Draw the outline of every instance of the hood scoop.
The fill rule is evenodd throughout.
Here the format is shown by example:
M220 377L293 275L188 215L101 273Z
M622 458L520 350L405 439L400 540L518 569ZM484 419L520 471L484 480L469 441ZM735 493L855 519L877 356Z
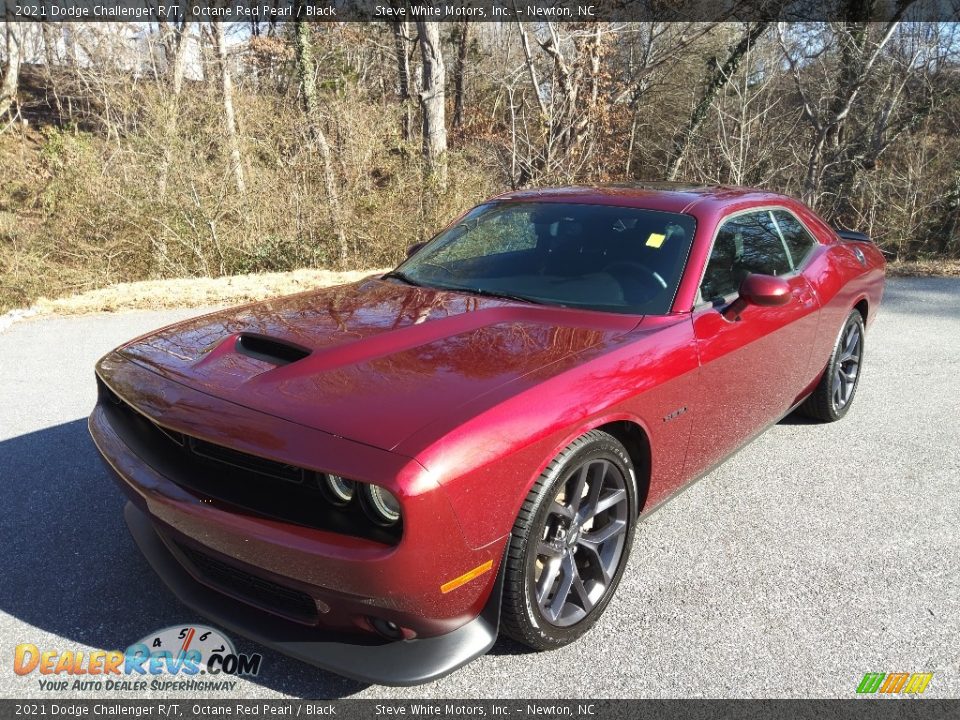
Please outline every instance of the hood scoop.
M241 333L237 337L235 344L235 351L243 355L278 366L286 365L303 359L311 354L310 350L295 344L256 334Z

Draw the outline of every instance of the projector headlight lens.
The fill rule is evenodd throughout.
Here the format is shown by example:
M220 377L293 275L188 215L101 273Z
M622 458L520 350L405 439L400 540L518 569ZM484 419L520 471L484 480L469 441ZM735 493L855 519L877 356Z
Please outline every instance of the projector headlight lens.
M355 482L333 474L327 474L325 482L326 489L331 501L338 506L342 506L346 505L351 501L355 494Z
M384 526L392 526L400 520L400 505L395 496L387 490L377 485L364 485L363 492L364 505L368 514L373 521Z

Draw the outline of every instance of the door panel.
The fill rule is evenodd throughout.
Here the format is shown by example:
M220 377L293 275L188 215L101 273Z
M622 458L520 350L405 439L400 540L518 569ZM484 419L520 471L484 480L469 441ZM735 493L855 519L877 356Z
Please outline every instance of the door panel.
M729 218L718 230L701 285L701 294L713 303L694 310L693 323L701 367L699 392L685 475L693 478L713 466L782 415L806 385L818 325L819 303L811 285L796 269L787 242L769 210L759 210ZM727 311L743 278L752 272L783 276L792 291L788 302L782 306L766 307L746 305L737 316Z
M693 322L701 363L699 398L689 447L687 476L694 477L716 464L785 412L804 385L817 328L817 303L809 285L802 275L789 279L792 295L788 304L777 307L748 306L741 312L739 320L731 321L722 314L725 308L707 307L695 311Z

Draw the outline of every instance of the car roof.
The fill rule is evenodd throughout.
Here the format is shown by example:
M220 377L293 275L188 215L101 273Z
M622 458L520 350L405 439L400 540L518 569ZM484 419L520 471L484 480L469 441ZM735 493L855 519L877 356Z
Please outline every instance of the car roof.
M701 185L667 182L645 182L641 183L624 183L587 186L571 186L536 188L507 192L492 199L496 201L535 202L559 202L621 206L681 213L688 212L696 205L698 210L717 211L729 205L744 207L754 204L778 204L795 202L790 198L781 194L754 188L716 185Z

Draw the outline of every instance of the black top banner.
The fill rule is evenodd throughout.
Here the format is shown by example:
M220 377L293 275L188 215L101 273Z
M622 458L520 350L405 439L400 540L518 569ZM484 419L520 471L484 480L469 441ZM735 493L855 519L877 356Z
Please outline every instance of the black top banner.
M316 22L374 21L497 22L548 22L707 21L828 21L847 18L852 0L226 0L7 0L8 19L16 21L91 22L158 22L179 20L185 17L198 21L233 22L285 22L298 19ZM856 3L862 20L885 22L893 20L939 22L960 20L960 0L866 0Z
M152 718L174 718L178 720L217 717L253 717L330 718L342 720L373 720L397 717L413 720L516 720L562 718L577 720L753 720L954 720L960 708L959 700L643 700L434 700L267 700L215 700L178 698L148 700L80 699L0 700L0 718L54 718L67 717L75 719Z

